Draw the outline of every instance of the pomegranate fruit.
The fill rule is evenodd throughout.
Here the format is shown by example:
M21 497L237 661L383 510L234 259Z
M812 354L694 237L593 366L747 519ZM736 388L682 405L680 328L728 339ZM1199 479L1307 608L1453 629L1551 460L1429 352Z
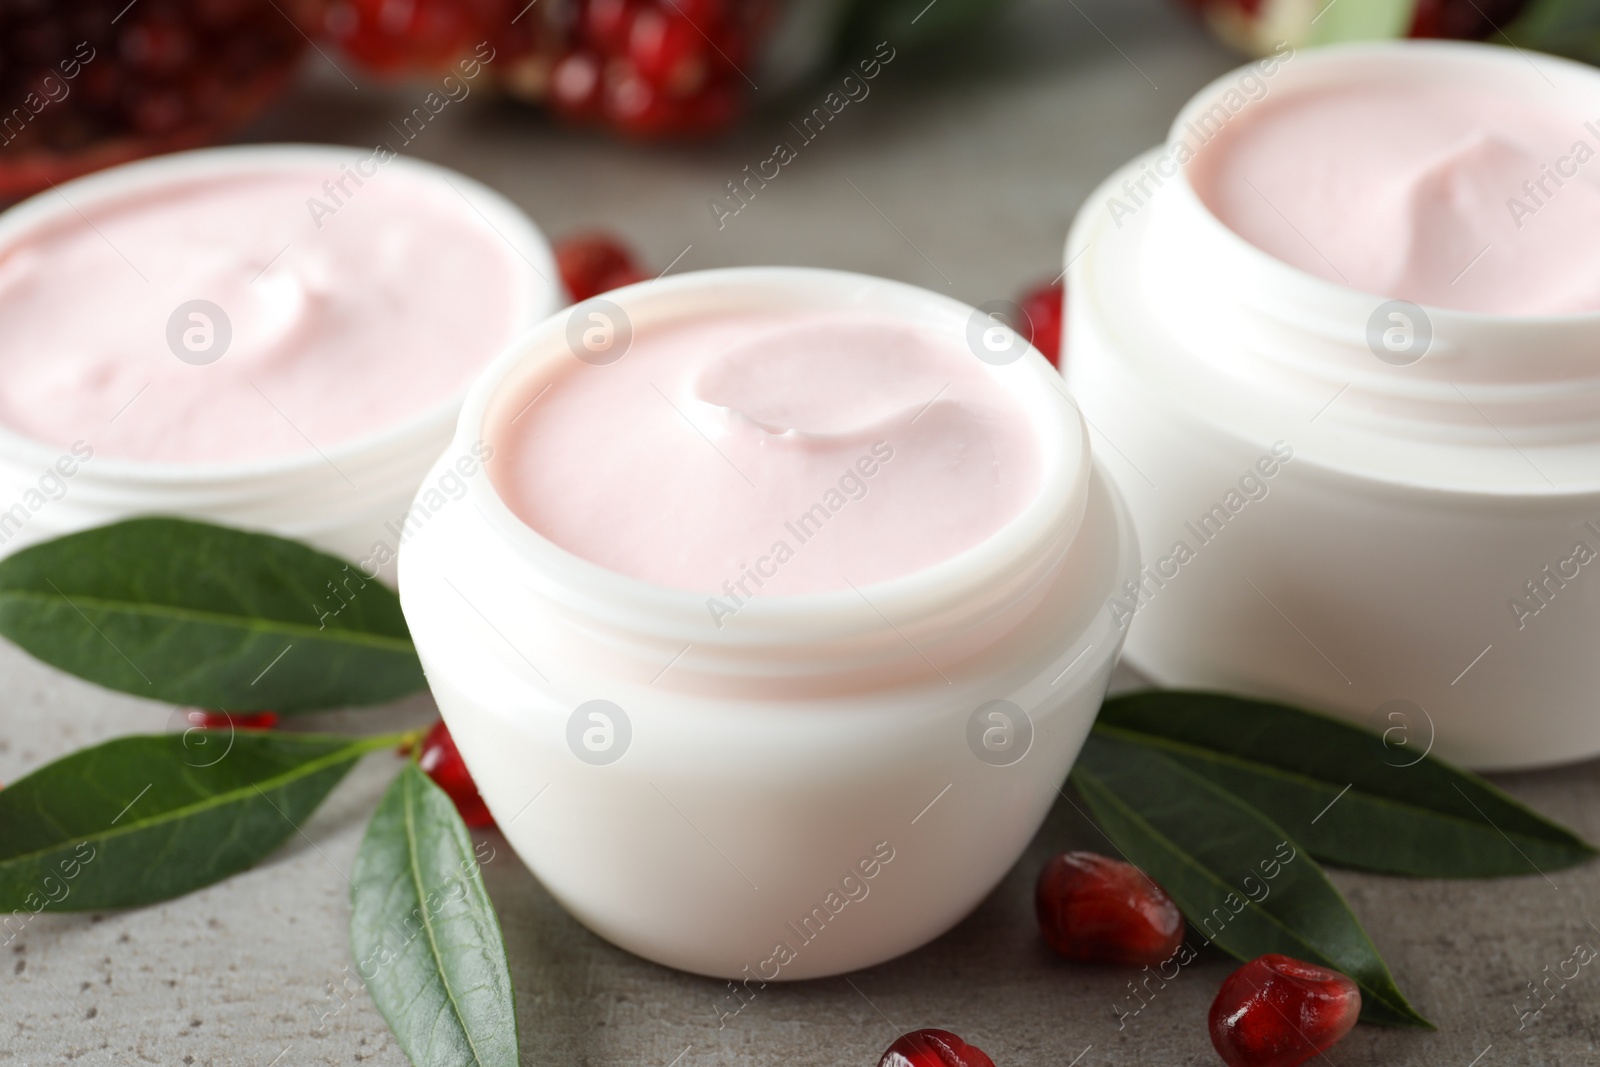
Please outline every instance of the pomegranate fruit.
M955 1034L939 1029L922 1029L902 1035L880 1056L877 1067L995 1067L990 1057Z
M716 133L731 124L742 111L748 82L743 68L754 61L774 19L778 0L546 0L534 6L517 0L334 0L324 21L328 34L363 68L384 76L440 73L484 43L492 48L491 76L510 96L544 105L569 122L606 125L622 133L646 138Z
M1209 1012L1210 1035L1217 1052L1230 1067L1297 1067L1330 1048L1352 1029L1360 1014L1361 998L1357 984L1341 973L1282 955L1268 954L1244 964L1224 981Z
M12 0L0 4L0 200L22 196L102 167L147 155L208 144L251 118L279 93L307 45L304 30L314 23L320 0L143 0L131 6L124 0Z
M1049 947L1066 958L1082 962L1132 966L1157 965L1172 957L1182 943L1184 923L1181 913L1165 891L1134 865L1090 852L1074 851L1055 856L1045 865L1036 884L1035 903L1040 928Z
M494 821L479 793L445 723L441 720L434 725L422 740L418 757L419 767L451 798L466 825L476 828L492 826Z

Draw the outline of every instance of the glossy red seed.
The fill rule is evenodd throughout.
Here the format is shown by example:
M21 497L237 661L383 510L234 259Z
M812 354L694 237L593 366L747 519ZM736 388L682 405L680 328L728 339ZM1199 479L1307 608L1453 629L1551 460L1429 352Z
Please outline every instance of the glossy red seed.
M328 32L345 52L376 73L393 75L444 70L488 36L488 28L480 19L474 5L456 0L341 0L330 9L326 22Z
M923 1029L902 1035L880 1057L877 1067L994 1067L993 1062L987 1054L951 1032L935 1029Z
M617 238L601 232L585 232L573 235L557 243L555 250L557 263L563 282L574 301L581 301L603 292L644 279L644 274L630 249Z
M1361 998L1357 985L1343 974L1282 955L1268 954L1244 964L1223 982L1209 1013L1210 1038L1219 1055L1231 1067L1297 1067L1330 1048L1351 1030L1360 1014Z
M627 134L643 138L659 137L674 131L679 121L679 113L669 95L634 71L626 61L616 61L614 71L608 71L604 92L604 114L615 129Z
M470 827L485 827L493 825L494 821L479 793L445 723L441 720L433 726L423 740L418 761L421 769L451 798L463 820Z
M645 9L634 18L629 37L628 56L635 71L655 88L671 96L682 97L691 95L703 85L708 71L706 56L707 40L687 19L656 9Z
M1133 865L1090 852L1076 851L1054 856L1039 874L1035 897L1037 917L1046 943L1063 957L1082 962L1133 966L1156 965L1170 958L1181 944L1184 927L1181 913L1166 892Z
M589 0L583 11L581 24L591 45L609 55L623 55L627 50L631 27L640 7L639 0Z
M550 81L550 104L558 114L570 119L587 121L597 119L603 114L603 91L601 62L595 54L587 51L575 51L560 58L552 69Z
M1058 281L1034 287L1021 297L1019 304L1025 315L1024 327L1032 344L1053 364L1060 368L1064 338L1064 282Z
M186 719L192 726L207 729L220 729L265 730L274 728L279 721L278 713L270 711L251 713L234 713L215 711L192 710L186 713Z

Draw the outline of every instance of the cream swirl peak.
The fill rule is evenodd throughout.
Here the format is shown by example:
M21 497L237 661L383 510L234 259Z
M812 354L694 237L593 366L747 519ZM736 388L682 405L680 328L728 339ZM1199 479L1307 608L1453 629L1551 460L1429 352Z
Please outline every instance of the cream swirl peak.
M549 540L583 558L635 578L714 595L717 622L756 596L824 592L888 580L928 567L978 545L1017 516L1038 492L1043 466L1031 418L958 339L870 313L751 313L677 320L639 331L624 359L603 368L576 363L552 382L529 385L532 405L495 440L494 481L512 511Z
M1469 86L1382 79L1303 89L1253 102L1200 151L1189 167L1190 181L1207 208L1244 239L1297 268L1364 292L1440 307L1496 314L1557 314L1600 310L1600 257L1590 236L1600 230L1600 124L1529 95L1495 93Z

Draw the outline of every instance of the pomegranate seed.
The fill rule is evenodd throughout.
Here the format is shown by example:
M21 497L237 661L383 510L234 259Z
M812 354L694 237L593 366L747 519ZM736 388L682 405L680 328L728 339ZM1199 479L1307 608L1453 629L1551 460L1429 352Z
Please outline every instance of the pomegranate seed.
M1332 1047L1354 1027L1360 1013L1361 999L1357 985L1341 973L1282 955L1268 954L1244 964L1224 981L1209 1012L1211 1041L1222 1059L1231 1067L1296 1067Z
M657 89L676 97L689 96L699 89L706 79L705 37L685 19L669 15L659 10L648 9L635 16L629 37L628 56L637 74Z
M590 52L578 51L566 55L557 62L552 71L550 85L551 103L557 112L573 119L588 120L600 118L603 110L601 66L598 58Z
M387 75L443 70L472 49L473 45L485 38L485 30L472 6L456 0L342 0L328 12L326 29L348 54L375 72Z
M637 0L591 0L584 12L583 26L591 43L605 53L611 55L622 55L626 51L630 33L638 7Z
M617 61L615 76L608 72L604 101L605 115L617 129L624 133L640 137L657 137L674 130L677 113L668 97L649 81L642 77L625 61Z
M951 1032L935 1029L921 1029L901 1036L885 1051L878 1062L878 1067L994 1067L993 1062L987 1054Z
M639 267L631 251L617 239L602 232L589 232L572 236L558 243L555 250L558 267L564 284L575 302L580 302L600 293L642 280L647 277Z
M280 722L278 713L270 711L242 714L238 714L219 711L192 710L186 713L186 719L192 726L207 729L224 729L231 728L249 730L268 730L273 728Z
M1076 851L1054 856L1041 871L1036 887L1036 912L1046 943L1064 957L1082 962L1137 966L1158 964L1170 958L1182 942L1184 925L1181 913L1166 892L1133 865L1090 852Z
M479 793L445 723L441 720L432 727L421 743L419 766L452 800L466 825L478 828L492 826L494 821Z
M1029 290L1020 298L1019 305L1025 315L1024 330L1028 332L1028 339L1051 363L1059 368L1063 343L1064 282L1059 281L1041 285Z

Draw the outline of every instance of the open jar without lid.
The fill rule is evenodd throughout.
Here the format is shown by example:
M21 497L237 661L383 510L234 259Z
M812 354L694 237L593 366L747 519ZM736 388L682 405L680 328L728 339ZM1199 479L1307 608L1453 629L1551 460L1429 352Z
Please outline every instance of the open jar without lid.
M855 309L918 326L966 353L974 309L907 285L831 271L755 268L690 274L625 288L547 320L485 373L474 388L440 473L464 457L485 457L488 470L459 500L422 503L401 556L400 596L441 710L503 832L544 885L590 929L645 957L693 972L756 981L814 977L866 967L921 945L961 919L1003 876L1042 822L1098 708L1121 642L1103 599L1137 569L1130 530L1116 495L1090 457L1083 424L1053 369L1025 344L1014 361L982 370L1029 426L1039 457L1040 485L1018 514L978 545L898 578L801 594L753 596L730 618L708 610L708 593L656 584L610 570L563 549L515 515L503 495L505 426L537 415L543 387L569 374L604 375L572 342L592 313L626 321L635 339L673 321L765 309L805 314Z
M1084 205L1067 244L1071 281L1066 378L1092 422L1116 447L1109 464L1135 515L1147 564L1138 584L1109 605L1129 629L1129 660L1163 685L1222 689L1292 702L1364 722L1412 746L1395 760L1426 749L1479 768L1509 768L1573 760L1600 753L1600 721L1590 699L1600 675L1591 647L1600 615L1600 487L1600 311L1511 315L1422 305L1346 285L1286 263L1238 234L1211 209L1193 179L1198 160L1264 109L1344 86L1473 90L1549 110L1577 142L1600 143L1584 116L1600 116L1600 74L1586 66L1486 45L1403 41L1282 54L1223 77L1199 93L1177 117L1168 143L1117 172Z

